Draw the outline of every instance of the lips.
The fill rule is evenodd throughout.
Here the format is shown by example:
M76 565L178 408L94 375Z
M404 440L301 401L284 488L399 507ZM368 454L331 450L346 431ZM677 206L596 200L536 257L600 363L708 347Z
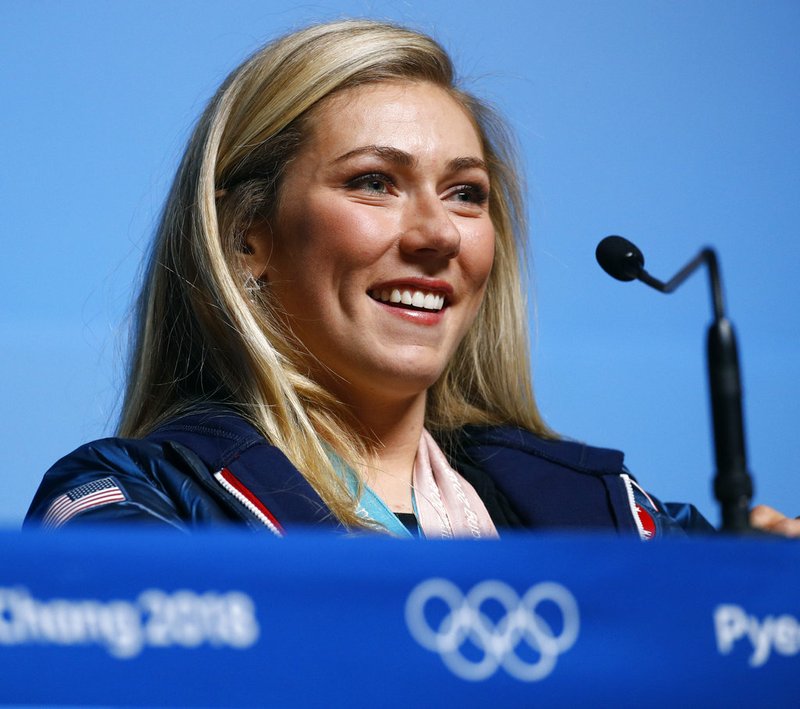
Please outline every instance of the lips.
M371 290L369 294L373 299L396 307L433 312L441 311L447 302L444 294L436 291L407 287L383 287Z

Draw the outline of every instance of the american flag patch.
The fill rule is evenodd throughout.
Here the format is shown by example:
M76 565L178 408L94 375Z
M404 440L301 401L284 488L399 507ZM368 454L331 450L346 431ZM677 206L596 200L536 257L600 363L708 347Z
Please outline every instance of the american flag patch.
M106 477L74 488L54 499L50 505L42 520L42 527L47 528L58 528L76 515L88 509L101 506L115 502L123 501L127 498L112 477Z

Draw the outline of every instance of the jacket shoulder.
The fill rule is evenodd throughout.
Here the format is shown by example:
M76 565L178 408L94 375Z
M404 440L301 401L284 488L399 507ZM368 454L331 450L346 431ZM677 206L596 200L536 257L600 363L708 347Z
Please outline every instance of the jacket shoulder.
M509 426L495 426L489 427L469 426L460 430L455 440L456 447L471 457L486 460L505 454L509 456L531 456L551 465L576 472L596 476L624 473L624 455L620 450L590 446L580 442L563 439L550 439L539 436L526 429Z
M145 437L146 441L160 444L175 442L187 447L197 455L210 470L219 470L239 458L249 449L259 445L262 449L261 454L279 458L284 456L278 449L270 445L258 430L241 416L227 409L214 407L207 410L192 412L166 422Z
M627 507L621 477L624 470L624 457L620 451L593 447L573 441L543 438L525 429L507 426L493 427L469 426L461 430L446 443L456 466L477 468L490 478L495 486L506 499L524 527L531 529L604 529L633 533L635 526Z
M531 528L597 528L614 529L622 533L639 533L641 538L676 534L713 532L713 528L691 505L660 502L657 498L645 493L625 467L623 452L614 449L594 447L576 441L542 438L524 428L502 427L466 427L457 433L454 458L480 468L506 497L525 525Z
M46 472L28 511L23 526L59 527L68 524L94 522L145 523L182 529L197 521L231 521L232 515L202 483L185 452L168 443L126 438L104 438L83 445L61 459Z
M193 412L165 424L147 437L149 441L177 444L188 449L198 456L209 471L224 471L236 479L236 486L258 500L268 512L271 519L279 523L281 530L296 526L313 526L344 530L314 489L280 449L270 443L257 428L237 412L220 407L211 407L207 410Z
M85 444L55 463L46 473L35 495L23 526L42 525L48 527L58 527L71 521L114 521L147 522L182 528L179 506L170 494L169 478L185 480L181 460L163 446L143 440L116 438L105 438Z

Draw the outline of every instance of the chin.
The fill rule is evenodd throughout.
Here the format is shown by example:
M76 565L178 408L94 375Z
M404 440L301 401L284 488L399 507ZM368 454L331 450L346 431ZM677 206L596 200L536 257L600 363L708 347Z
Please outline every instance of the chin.
M411 397L423 394L435 384L441 376L444 371L440 368L425 369L418 365L409 368L395 369L382 369L377 371L369 378L373 384L372 388L377 395L384 393L396 396Z

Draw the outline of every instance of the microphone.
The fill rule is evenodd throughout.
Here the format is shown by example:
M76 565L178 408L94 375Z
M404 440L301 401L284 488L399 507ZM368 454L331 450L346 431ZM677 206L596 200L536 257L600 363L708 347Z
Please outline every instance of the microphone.
M613 235L605 238L599 243L596 249L596 258L600 266L612 277L621 281L630 281L636 279L643 272L644 258L640 250L628 240L620 236Z
M623 281L639 280L661 292L671 293L703 263L708 267L714 319L707 331L707 364L712 413L717 471L714 481L714 493L721 507L722 531L736 533L750 531L749 508L753 493L752 479L747 470L738 353L733 325L725 316L720 275L716 253L712 248L705 247L671 279L665 283L652 277L644 268L644 255L634 244L620 236L613 235L603 239L596 248L596 258L601 267L615 279Z

